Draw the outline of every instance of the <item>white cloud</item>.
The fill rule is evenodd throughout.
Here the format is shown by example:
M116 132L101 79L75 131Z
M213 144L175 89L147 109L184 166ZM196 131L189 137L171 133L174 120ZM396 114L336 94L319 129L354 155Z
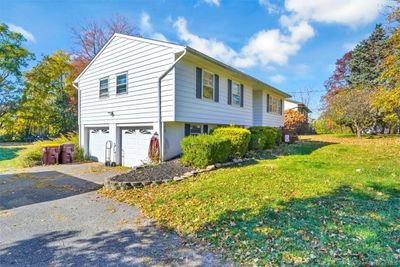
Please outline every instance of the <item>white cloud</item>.
M378 15L387 2L387 0L285 0L285 8L287 12L292 12L294 16L306 20L311 20L316 22L331 23L335 23L354 27L372 22Z
M201 0L204 2L210 5L220 6L220 0Z
M145 12L142 12L140 22L140 26L142 33L152 39L163 41L167 41L167 39L162 33L156 32L154 31L149 14Z
M280 8L279 5L272 3L272 1L270 0L259 0L259 4L267 10L269 14L275 14L280 12Z
M272 76L271 75L270 79L272 82L277 83L281 83L287 79L283 76L279 74L277 74Z
M244 47L240 51L236 51L223 43L213 38L203 38L192 33L187 28L187 23L185 19L181 17L174 23L179 38L190 46L210 56L221 60L228 64L243 68L252 67L259 65L264 66L271 64L283 65L287 63L289 56L297 53L301 47L301 44L306 41L314 35L314 30L307 22L302 21L294 25L287 27L288 34L284 34L280 29L265 30L258 32L252 36Z
M343 48L348 51L352 50L356 47L357 43L352 43L351 42L343 44Z
M36 40L33 34L22 27L20 26L15 25L11 23L7 23L8 26L11 31L17 32L23 35L27 40L28 41L34 43L36 42Z

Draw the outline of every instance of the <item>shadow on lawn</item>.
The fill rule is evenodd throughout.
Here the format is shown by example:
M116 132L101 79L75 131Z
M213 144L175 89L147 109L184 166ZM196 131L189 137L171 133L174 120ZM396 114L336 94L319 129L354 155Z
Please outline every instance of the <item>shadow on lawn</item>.
M5 147L1 147L0 150L0 161L6 160L10 160L16 158L18 156L18 152L24 148L18 147L9 147L11 148Z
M5 244L0 244L0 258L1 266L196 266L209 265L208 258L189 252L179 244L179 239L174 235L167 235L153 226L134 231L130 230L108 231L99 232L87 237L87 233L76 231L55 231L38 235L11 243Z
M219 246L226 248L230 255L240 262L247 263L248 259L259 258L257 265L305 264L310 265L367 265L374 263L373 265L395 266L399 264L400 253L400 191L393 187L373 184L363 191L357 190L344 186L327 195L308 199L294 199L278 207L264 206L256 215L253 210L243 210L226 212L215 222L206 226L198 232L198 236L211 240Z

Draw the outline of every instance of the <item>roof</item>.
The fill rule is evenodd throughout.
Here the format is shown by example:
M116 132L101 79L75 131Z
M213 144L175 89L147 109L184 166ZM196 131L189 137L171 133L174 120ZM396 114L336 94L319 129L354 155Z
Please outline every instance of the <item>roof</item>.
M187 52L205 59L218 65L223 68L236 73L262 86L268 87L269 89L285 96L286 97L292 97L288 94L262 81L257 79L252 76L241 71L224 63L201 52L195 49L188 46L184 46L170 42L155 40L147 38L128 35L123 34L115 33L107 42L86 67L79 75L74 81L74 83L78 83L80 78L97 58L104 50L116 36L128 38L128 39L141 41L155 44L169 47L182 50L187 50Z

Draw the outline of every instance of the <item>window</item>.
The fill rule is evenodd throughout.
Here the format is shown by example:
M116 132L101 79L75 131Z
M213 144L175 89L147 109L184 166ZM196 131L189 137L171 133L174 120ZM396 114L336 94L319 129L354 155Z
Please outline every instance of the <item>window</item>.
M235 105L240 106L241 102L241 96L240 92L241 92L240 88L240 84L235 82L232 82L232 103Z
M282 114L282 101L279 99L272 97L268 95L267 104L269 106L267 110L269 112L278 114Z
M117 94L126 93L127 91L127 75L126 73L124 74L119 75L116 77L117 91L116 89Z
M202 126L198 124L191 124L190 127L190 135L197 135L202 133Z
M99 89L99 96L102 97L107 97L108 95L108 78L105 78L100 80Z
M272 107L271 112L276 113L278 113L278 99L274 98L272 98Z
M202 94L203 98L211 100L213 100L214 90L214 76L213 74L206 71L203 71L203 92Z

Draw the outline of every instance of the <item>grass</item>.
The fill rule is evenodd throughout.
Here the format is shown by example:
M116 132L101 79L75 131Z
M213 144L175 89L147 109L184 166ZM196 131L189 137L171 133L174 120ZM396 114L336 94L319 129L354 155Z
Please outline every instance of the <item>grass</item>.
M241 264L249 265L253 264L261 266L302 264L309 265L370 265L399 266L400 258L400 138L392 138L356 139L351 137L329 136L315 136L307 139L303 138L300 143L288 146L283 149L280 156L252 162L246 166L222 169L181 182L124 191L112 191L103 189L100 194L140 207L146 215L155 219L163 226L173 229L183 235L190 235L201 241L209 243L225 255Z
M22 167L21 163L18 158L20 153L27 148L27 145L15 144L8 143L6 144L1 144L0 142L0 171L4 171L9 169L14 168Z

